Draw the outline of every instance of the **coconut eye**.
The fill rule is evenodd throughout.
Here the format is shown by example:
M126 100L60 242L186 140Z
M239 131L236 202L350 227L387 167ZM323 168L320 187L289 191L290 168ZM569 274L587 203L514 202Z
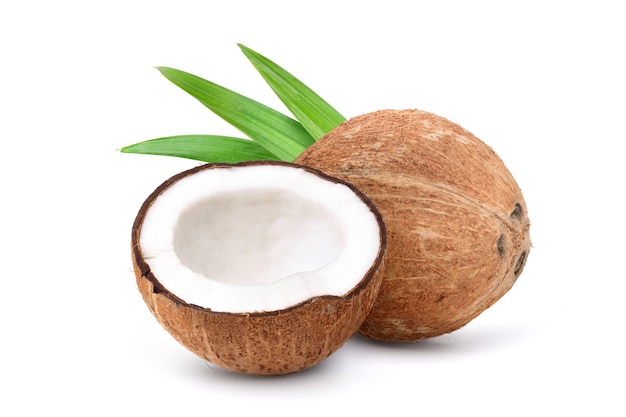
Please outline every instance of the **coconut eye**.
M514 272L514 274L517 278L521 272L523 268L526 259L527 253L526 251L523 251L518 260L515 267Z
M510 216L512 221L520 221L522 217L523 213L523 211L522 206L518 203L516 203L512 212Z
M501 234L497 242L497 247L498 253L500 257L503 257L505 252L505 238L504 234Z

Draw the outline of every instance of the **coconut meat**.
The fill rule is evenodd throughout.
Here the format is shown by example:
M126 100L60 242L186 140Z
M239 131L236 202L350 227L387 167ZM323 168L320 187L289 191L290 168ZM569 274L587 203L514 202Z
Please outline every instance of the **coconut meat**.
M183 177L164 190L153 202L146 214L141 229L140 244L144 259L157 280L173 294L188 303L220 312L245 313L277 311L289 308L318 296L344 296L359 285L376 260L380 249L381 233L376 217L363 200L346 185L325 179L302 168L280 165L251 165L208 169Z

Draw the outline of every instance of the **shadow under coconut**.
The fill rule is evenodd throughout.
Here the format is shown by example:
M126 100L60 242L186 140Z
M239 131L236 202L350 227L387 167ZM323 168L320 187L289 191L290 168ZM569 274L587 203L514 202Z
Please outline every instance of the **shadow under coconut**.
M491 327L487 328L460 329L452 333L414 342L386 342L370 339L357 334L349 341L362 348L386 349L398 351L431 354L448 354L452 355L475 352L479 353L489 351L506 349L521 343L532 337L532 330L528 328L514 327Z
M271 376L240 373L226 370L192 355L184 354L175 366L179 376L212 384L218 381L221 386L232 384L237 387L248 385L257 389L274 389L297 383L304 386L318 383L320 379L334 378L338 372L342 372L350 359L343 356L350 349L350 356L361 351L371 354L377 351L387 354L392 351L405 355L446 356L456 356L481 354L508 349L524 343L536 335L532 328L516 326L502 327L483 327L460 329L452 333L415 342L386 342L370 339L357 334L350 339L345 346L317 365L304 370L284 375Z

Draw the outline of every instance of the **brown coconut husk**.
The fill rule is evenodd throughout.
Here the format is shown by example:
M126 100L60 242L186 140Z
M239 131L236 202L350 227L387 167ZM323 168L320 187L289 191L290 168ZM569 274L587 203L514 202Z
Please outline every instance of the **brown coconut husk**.
M445 334L461 328L502 297L513 285L521 273L531 247L527 209L520 188L502 161L491 148L460 126L433 114L417 110L383 110L353 118L327 134L306 150L295 162L314 167L353 184L370 197L382 214L388 230L388 245L383 283L376 303L360 330L365 337L388 341L413 341Z

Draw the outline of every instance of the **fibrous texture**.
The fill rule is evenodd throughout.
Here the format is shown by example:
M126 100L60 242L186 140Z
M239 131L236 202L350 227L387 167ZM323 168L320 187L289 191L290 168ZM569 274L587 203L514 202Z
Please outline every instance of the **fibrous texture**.
M529 221L523 196L513 176L493 150L465 129L439 116L418 110L383 110L353 118L327 134L310 147L297 159L297 163L311 166L352 183L371 199L382 214L388 230L388 245L383 283L376 303L359 331L368 338L392 341L414 341L454 331L465 325L498 300L511 288L522 271L530 248Z

